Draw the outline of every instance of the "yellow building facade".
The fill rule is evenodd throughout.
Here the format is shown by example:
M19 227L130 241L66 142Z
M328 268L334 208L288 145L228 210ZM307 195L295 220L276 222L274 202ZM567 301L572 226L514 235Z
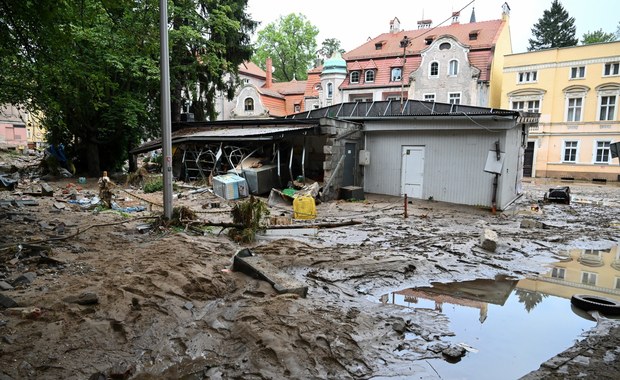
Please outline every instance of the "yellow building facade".
M618 111L620 96L620 41L553 49L507 55L504 60L501 108L537 112L541 114L538 127L530 130L524 165L524 176L560 178L583 180L603 180L618 181L620 173L619 159L611 157L610 144L620 141L620 120Z

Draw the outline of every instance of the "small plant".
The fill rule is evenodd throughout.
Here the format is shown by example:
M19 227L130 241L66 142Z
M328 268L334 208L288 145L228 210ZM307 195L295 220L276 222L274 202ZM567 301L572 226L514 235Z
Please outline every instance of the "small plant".
M164 186L163 182L163 178L159 177L152 177L145 180L143 187L143 191L146 193L151 193L159 191L162 191Z
M248 243L254 241L256 233L266 230L266 226L262 223L265 217L269 215L269 211L265 203L260 200L250 196L249 200L236 203L231 212L233 219L233 223L242 225L242 228L233 228L227 233L231 238L236 241Z

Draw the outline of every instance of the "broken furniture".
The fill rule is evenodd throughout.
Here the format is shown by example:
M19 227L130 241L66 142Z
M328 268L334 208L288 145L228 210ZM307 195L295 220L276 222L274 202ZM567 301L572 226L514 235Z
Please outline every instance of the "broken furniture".
M571 198L570 191L570 187L566 186L562 187L550 188L548 192L544 196L544 200L547 202L570 204Z

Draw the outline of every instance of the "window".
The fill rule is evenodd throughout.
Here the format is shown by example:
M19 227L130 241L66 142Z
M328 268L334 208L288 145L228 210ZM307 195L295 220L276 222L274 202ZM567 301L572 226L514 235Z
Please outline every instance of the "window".
M596 286L597 275L596 273L586 272L582 272L582 277L581 281L583 284L592 285Z
M247 111L254 111L254 99L252 98L246 98L244 101L244 110Z
M540 101L538 100L531 100L529 101L513 101L512 104L512 109L514 110L530 112L540 112Z
M600 105L599 120L603 121L610 120L615 120L615 115L616 95L612 96L600 96Z
M364 95L350 96L349 101L352 102L372 102L373 100L373 98L371 94L366 94Z
M435 77L439 75L439 63L437 62L432 62L430 65L430 75L431 77Z
M327 98L332 98L333 94L333 84L331 83L327 83Z
M435 99L436 97L434 93L432 94L424 94L424 100L427 101L431 102L435 102Z
M295 104L294 107L294 112L296 112L296 113L301 111L301 107L300 104Z
M391 73L391 81L401 81L402 79L402 69L400 68L392 68Z
M567 112L566 121L571 122L581 121L583 98L579 97L580 98L572 98L568 97L567 100Z
M560 279L564 279L565 277L565 268L555 267L552 270L551 277Z
M620 277L617 277L615 280L615 289L620 289Z
M451 60L449 63L449 73L447 73L451 76L456 76L458 73L458 61L456 60Z
M352 71L350 75L350 82L353 83L359 83L360 77L360 72L358 71Z
M578 141L564 141L563 156L563 162L572 162L572 163L576 162L577 155Z
M375 76L374 70L367 70L365 73L365 82L374 82Z
M570 79L581 79L585 77L585 66L580 66L578 67L572 67L570 73Z
M459 93L449 93L448 96L448 100L450 104L460 104L461 96L461 94Z
M619 75L620 73L620 63L618 62L614 62L612 63L608 63L604 65L604 71L603 76L612 76Z
M451 44L447 42L446 42L439 44L439 50L449 50L451 48Z
M595 156L594 162L596 163L609 164L610 162L610 141L596 141Z
M245 84L247 84L251 81L247 78L243 78L245 79L242 79L242 83Z
M537 80L537 72L535 71L531 71L529 72L519 72L518 75L518 83L525 83L536 82Z

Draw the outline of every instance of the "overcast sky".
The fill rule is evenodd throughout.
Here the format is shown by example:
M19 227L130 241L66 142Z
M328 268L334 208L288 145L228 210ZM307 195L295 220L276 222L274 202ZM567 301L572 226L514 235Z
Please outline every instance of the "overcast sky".
M256 30L260 30L280 17L293 13L302 13L320 32L316 40L318 48L326 38L336 38L340 40L344 49L349 51L364 43L367 39L389 31L389 21L395 17L399 19L403 30L417 29L417 21L423 19L432 19L434 25L446 20L453 12L467 6L461 13L460 23L468 23L474 6L477 21L501 19L501 7L505 0L474 0L469 6L470 0L433 0L427 1L405 0L382 0L371 2L356 0L248 0L248 12L254 20L262 22ZM580 40L584 33L602 28L604 32L615 33L620 21L620 2L616 0L561 0L561 4L575 20L577 36ZM508 0L511 9L510 25L513 53L528 51L528 40L531 36L531 28L551 5L552 0Z

